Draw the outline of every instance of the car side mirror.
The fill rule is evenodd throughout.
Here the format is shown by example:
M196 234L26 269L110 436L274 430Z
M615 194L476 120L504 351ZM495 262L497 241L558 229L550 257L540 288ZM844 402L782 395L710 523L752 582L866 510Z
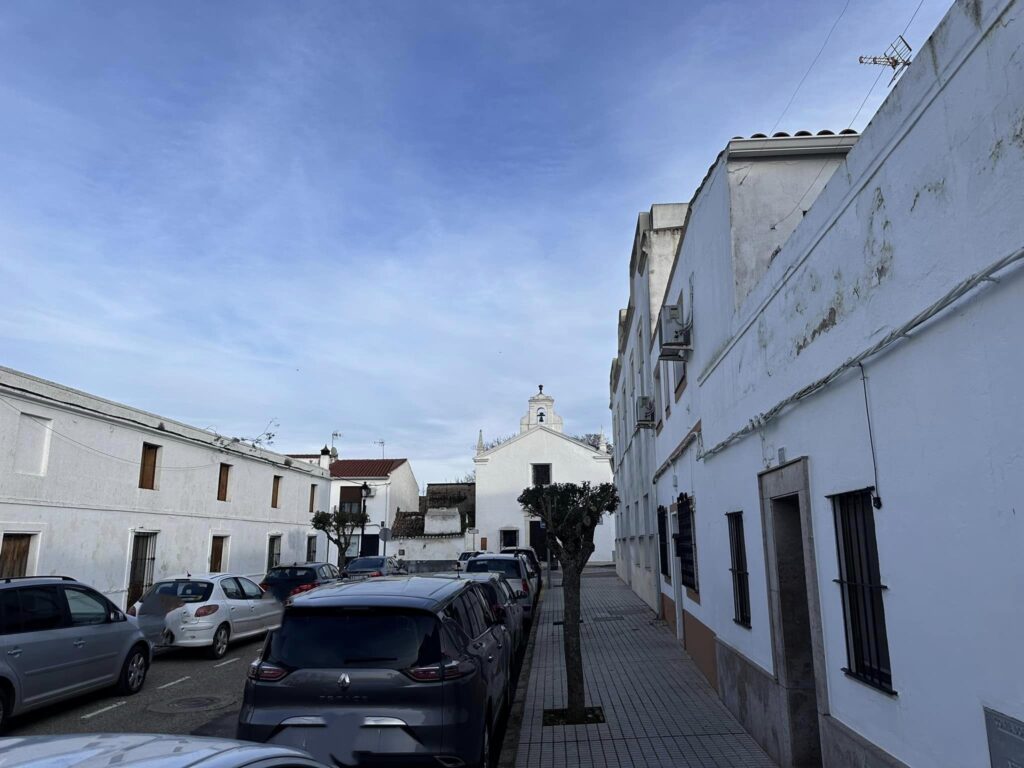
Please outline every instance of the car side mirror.
M521 590L516 590L515 595L516 599L523 599L527 597L528 597L527 593Z
M110 611L109 616L109 621L114 623L126 621L126 615L120 611L115 609Z

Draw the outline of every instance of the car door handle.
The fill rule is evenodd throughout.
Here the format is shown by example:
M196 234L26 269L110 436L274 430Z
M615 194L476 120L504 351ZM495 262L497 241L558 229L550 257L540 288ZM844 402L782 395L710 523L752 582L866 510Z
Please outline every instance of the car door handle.
M15 657L20 656L22 652L22 648L14 648L7 651L7 655Z
M78 648L84 647L86 643L83 639L79 638L79 639L74 640L73 645Z

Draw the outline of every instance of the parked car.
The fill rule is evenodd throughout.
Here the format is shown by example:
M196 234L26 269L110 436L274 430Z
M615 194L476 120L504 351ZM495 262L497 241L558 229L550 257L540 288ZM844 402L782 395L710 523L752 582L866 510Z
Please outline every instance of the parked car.
M342 572L342 578L359 577L370 577L408 574L406 566L394 557L372 556L354 558L347 564Z
M478 582L484 593L485 600L496 619L509 630L513 654L520 649L526 637L522 607L519 602L518 588L513 588L503 574L491 572L479 572L462 574L443 572L434 575L440 577L469 579Z
M526 560L534 575L535 588L533 593L534 603L538 599L542 588L542 570L540 561L535 551L532 547L508 547L501 550L501 554L517 554L523 556Z
M322 585L340 580L341 574L334 564L323 562L311 562L302 564L294 564L290 566L278 566L270 569L259 586L266 592L271 593L278 601L283 602L292 595L307 591Z
M128 611L130 615L137 616L143 630L155 646L183 648L205 647L212 658L219 659L226 653L230 641L261 634L279 625L283 606L271 594L266 593L254 582L245 577L221 573L175 577L155 583Z
M510 554L480 556L470 559L466 565L466 573L496 572L501 574L514 585L518 585L520 596L516 599L523 610L524 620L528 623L532 621L535 602L536 585L526 559L520 555Z
M484 554L488 554L492 553L488 550L470 550L468 551L464 551L460 553L458 560L460 563L464 563L471 558Z
M12 577L0 580L0 728L11 716L91 691L113 686L123 695L133 695L143 687L151 660L152 650L137 623L96 590L70 577Z
M295 749L222 739L177 735L112 733L8 738L3 742L1 764L6 768L38 768L42 766L60 766L64 768L98 768L105 766L128 768L328 768L323 763L313 760L308 754Z
M268 637L260 658L250 666L238 723L237 738L283 745L301 745L319 759L339 765L360 766L368 764L482 766L489 764L491 737L510 696L502 654L504 629L488 618L477 584L469 579L408 576L379 578L328 586L295 596L286 607L281 627Z

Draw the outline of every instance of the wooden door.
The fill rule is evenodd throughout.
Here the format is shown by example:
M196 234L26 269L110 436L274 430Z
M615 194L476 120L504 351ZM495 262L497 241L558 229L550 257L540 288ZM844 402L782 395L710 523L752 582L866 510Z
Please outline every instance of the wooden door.
M4 534L0 551L0 578L27 576L28 557L32 534Z
M152 584L154 567L156 536L155 532L134 535L126 607L133 605Z
M218 573L223 571L223 559L225 536L213 536L211 545L210 568L210 573Z

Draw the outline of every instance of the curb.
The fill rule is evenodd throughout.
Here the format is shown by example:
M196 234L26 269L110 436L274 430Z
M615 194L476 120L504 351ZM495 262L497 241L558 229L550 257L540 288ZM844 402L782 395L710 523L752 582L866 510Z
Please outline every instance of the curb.
M525 705L529 683L535 642L541 619L541 609L549 589L545 586L537 603L528 641L524 652L516 691L511 710L508 716L501 750L495 768L515 768Z

